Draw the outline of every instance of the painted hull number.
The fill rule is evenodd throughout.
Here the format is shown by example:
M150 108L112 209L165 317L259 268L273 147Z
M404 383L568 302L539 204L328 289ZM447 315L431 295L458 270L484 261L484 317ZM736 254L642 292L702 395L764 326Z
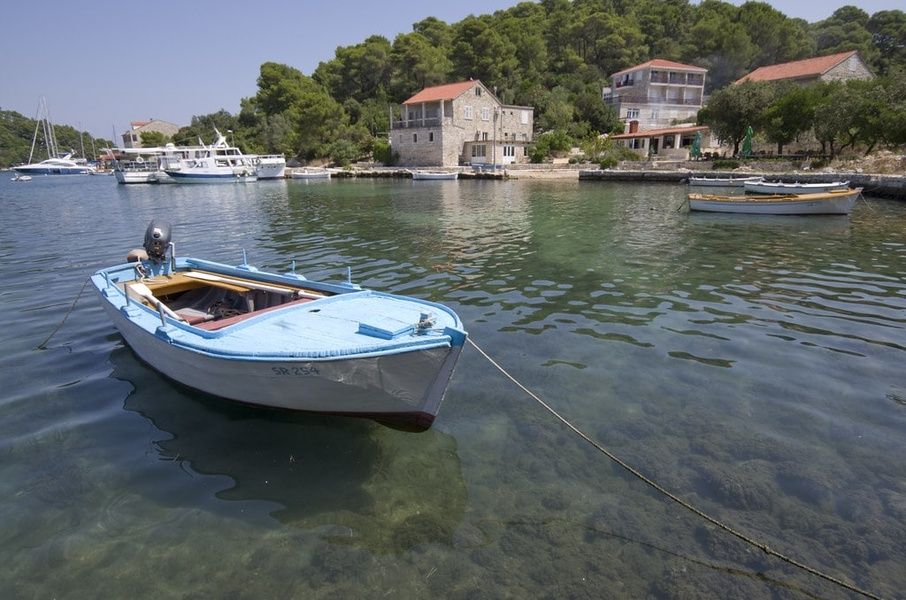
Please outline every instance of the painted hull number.
M303 377L320 375L317 367L313 366L303 366L281 367L276 367L272 367L272 372L278 376L294 376Z

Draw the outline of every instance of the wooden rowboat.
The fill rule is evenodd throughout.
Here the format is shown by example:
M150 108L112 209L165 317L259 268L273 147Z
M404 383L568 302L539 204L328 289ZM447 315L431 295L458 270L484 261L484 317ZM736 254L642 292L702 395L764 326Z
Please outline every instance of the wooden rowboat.
M841 181L826 183L788 183L757 181L746 181L743 186L746 193L770 194L804 194L846 190L849 189L849 181Z
M751 196L732 196L697 194L688 194L690 210L695 211L776 215L838 214L849 214L856 200L861 195L862 187L838 191L808 194L782 194Z
M759 182L763 180L763 177L718 178L696 177L690 177L688 181L689 185L695 187L741 187L747 182Z
M194 258L168 256L169 226L150 223L144 249L129 253L138 260L98 271L90 278L100 295L104 309L126 341L141 359L168 377L190 387L216 396L261 406L312 412L367 417L413 429L425 429L433 423L467 335L459 318L449 307L419 299L364 289L351 283L332 283L309 280L294 272L283 274L264 272L245 264L236 267Z

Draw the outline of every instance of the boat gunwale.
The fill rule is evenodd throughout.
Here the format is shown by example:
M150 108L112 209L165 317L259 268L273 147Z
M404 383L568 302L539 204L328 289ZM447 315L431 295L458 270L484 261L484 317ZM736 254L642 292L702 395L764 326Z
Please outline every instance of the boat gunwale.
M290 304L270 310L217 330L206 330L166 316L162 327L160 314L156 308L127 298L124 284L135 281L135 263L126 263L98 270L90 277L102 299L121 313L126 306L140 310L141 314L123 315L123 319L158 339L193 352L230 360L309 362L316 362L357 359L459 345L459 340L464 341L466 334L459 316L445 305L409 296L403 296L362 288L348 284L334 284L309 280L296 275L282 275L230 266L199 259L179 258L176 272L202 266L214 273L247 279L252 282L269 283L336 293L304 304ZM375 297L404 301L442 311L451 317L454 324L441 330L435 329L421 339L385 340L370 338L371 344L339 350L314 350L293 352L277 351L256 354L224 348L211 347L207 342L213 342L294 312L306 312L329 303L352 300L361 297ZM133 277L109 280L104 276L123 272ZM104 290L115 290L117 302Z

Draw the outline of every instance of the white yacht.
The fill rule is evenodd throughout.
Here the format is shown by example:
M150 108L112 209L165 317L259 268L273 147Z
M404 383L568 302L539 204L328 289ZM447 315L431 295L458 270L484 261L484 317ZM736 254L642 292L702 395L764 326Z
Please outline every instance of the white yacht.
M94 167L88 165L84 159L72 160L72 153L58 154L54 127L49 115L46 99L42 97L39 104L36 116L36 125L29 157L28 164L12 167L15 171L23 175L82 175L91 173L95 171ZM32 163L39 130L43 130L48 158L38 163Z

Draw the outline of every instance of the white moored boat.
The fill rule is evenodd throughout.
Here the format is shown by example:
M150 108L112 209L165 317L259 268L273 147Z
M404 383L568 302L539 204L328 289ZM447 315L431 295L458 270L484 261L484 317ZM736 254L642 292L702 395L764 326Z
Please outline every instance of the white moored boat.
M258 179L281 179L285 177L286 161L284 155L259 155L252 158L255 165L255 173Z
M304 167L302 168L297 168L290 172L290 177L293 179L312 180L325 179L331 179L331 172L325 169Z
M239 149L228 145L224 136L215 129L217 140L210 146L203 145L196 147L178 147L169 145L161 159L162 168L170 181L178 183L223 183L252 182L257 181L255 155L244 155Z
M862 191L862 187L838 191L808 194L783 194L752 196L731 196L696 194L689 194L690 211L775 215L844 214L849 214Z
M705 187L741 187L747 182L757 182L762 181L762 177L718 178L696 177L690 177L688 181L690 186Z
M456 180L458 177L458 172L427 171L421 170L411 171L412 179L415 180Z
M816 193L845 190L849 188L849 181L842 182L820 183L786 183L759 181L750 181L743 184L746 193L769 194L797 194Z
M49 116L46 99L41 97L36 117L36 125L29 157L28 164L12 167L16 172L23 175L85 175L97 171L94 167L90 166L84 158L77 160L72 160L72 153L59 154L57 148L57 143L54 126ZM39 131L42 129L48 158L38 163L32 163Z
M458 315L446 306L419 299L367 290L353 284L312 281L294 272L283 274L264 272L245 264L235 267L199 259L173 256L169 226L152 222L146 231L144 249L130 252L131 262L103 269L91 276L108 316L138 356L161 373L185 385L221 397L267 407L365 417L423 430L432 424L467 336Z

